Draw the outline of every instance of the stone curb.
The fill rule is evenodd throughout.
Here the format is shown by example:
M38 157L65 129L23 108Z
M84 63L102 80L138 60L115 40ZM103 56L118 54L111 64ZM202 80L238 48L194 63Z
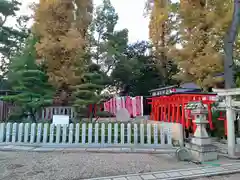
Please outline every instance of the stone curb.
M215 176L220 175L238 173L240 172L240 163L236 163L232 164L225 164L217 167L209 166L195 168L183 169L174 170L162 171L147 173L126 175L107 177L102 177L87 179L88 180L170 180L189 179L193 179L203 177Z
M169 149L164 149L144 148L123 148L119 147L113 148L103 148L87 147L89 148L81 147L66 147L58 146L54 147L54 146L49 147L41 146L43 147L37 146L38 147L32 146L25 146L7 145L5 146L0 146L0 151L19 151L38 152L83 152L102 153L139 153L158 154L162 154L175 153L176 151L176 149L175 148Z

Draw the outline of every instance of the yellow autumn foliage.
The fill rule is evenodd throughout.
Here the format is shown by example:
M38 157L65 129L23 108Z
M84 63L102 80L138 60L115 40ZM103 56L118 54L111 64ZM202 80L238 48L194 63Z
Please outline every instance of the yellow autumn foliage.
M158 45L161 41L160 34L164 32L164 28L169 27L171 32L175 31L178 33L180 42L179 44L182 48L176 48L175 44L167 46L166 55L168 58L173 60L178 64L180 71L175 77L183 82L190 81L194 82L204 88L215 85L216 79L219 81L219 78L215 78L217 73L223 72L223 38L231 20L233 7L232 0L213 0L215 1L207 0L180 0L179 9L174 12L178 21L171 21L165 17L169 17L172 13L169 9L171 2L166 0L154 0L151 15L149 30L149 36L154 45L156 51L163 49ZM177 29L173 29L172 27L177 27ZM169 2L169 6L165 3Z
M76 82L76 68L81 69L85 62L81 57L84 53L88 42L87 31L88 27L91 22L92 4L91 0L46 0L42 0L35 6L35 13L34 18L35 22L33 28L33 33L41 40L37 43L36 48L38 54L44 62L47 68L47 71L50 78L51 83L56 87L60 87L64 85L74 85Z
M167 79L170 74L171 74L168 68L169 63L170 65L171 59L169 59L167 55L169 50L169 46L171 46L177 42L174 42L174 35L171 34L172 30L175 28L174 25L176 22L176 17L174 20L174 17L170 14L171 12L170 4L169 4L168 0L155 0L151 1L149 0L148 2L150 5L150 14L149 33L149 37L152 43L153 47L153 53L155 61L157 67L166 78L164 79ZM164 82L165 85L168 82Z

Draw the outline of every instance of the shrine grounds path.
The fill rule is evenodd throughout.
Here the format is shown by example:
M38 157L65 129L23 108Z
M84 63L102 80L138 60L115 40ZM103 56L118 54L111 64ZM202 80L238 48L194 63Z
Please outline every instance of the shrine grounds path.
M19 151L21 152L0 151L0 179L3 180L75 180L111 176L140 173L187 168L192 168L200 166L189 162L178 162L174 156L170 154L156 154L124 153L100 153L78 152L33 152ZM220 164L225 163L233 163L237 160L230 160L223 158L216 162ZM226 178L229 180L234 180L236 179ZM202 180L209 179L207 178L202 178ZM233 174L228 176L234 176Z

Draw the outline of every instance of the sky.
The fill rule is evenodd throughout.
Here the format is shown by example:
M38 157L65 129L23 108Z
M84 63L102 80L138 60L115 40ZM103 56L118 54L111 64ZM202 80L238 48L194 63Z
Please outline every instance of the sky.
M116 25L116 30L118 30L126 28L129 30L129 43L144 40L148 40L148 19L143 16L144 9L146 0L111 0L112 4L115 8L119 16L119 20L117 26ZM21 9L20 13L28 15L33 12L27 7L33 2L38 2L38 0L19 0L23 3L23 7ZM94 0L94 4L97 5L101 4L102 0Z

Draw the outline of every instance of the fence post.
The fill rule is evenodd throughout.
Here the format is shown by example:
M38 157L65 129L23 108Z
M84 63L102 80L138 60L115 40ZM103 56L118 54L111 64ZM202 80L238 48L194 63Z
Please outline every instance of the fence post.
M80 127L80 125L81 124L77 123L75 129L75 143L79 143Z
M138 142L138 128L137 124L134 124L134 144L137 144Z
M112 123L109 123L108 126L108 144L111 144L112 140Z
M63 130L62 133L63 131L62 136L62 143L66 143L67 133L67 126L65 123L63 126Z
M164 127L161 127L160 130L160 137L161 145L165 144L165 138L164 131Z
M141 145L145 144L144 139L144 124L140 124L140 141Z
M17 138L17 123L14 123L12 129L12 143L15 143Z
M42 133L42 123L39 123L37 126L37 143L41 143Z
M0 123L0 143L4 142L5 130L5 123Z
M47 143L48 139L48 130L49 126L48 123L46 123L44 124L43 135L43 143Z
M19 143L22 142L23 136L23 130L24 126L23 123L20 123L18 127L18 141Z
M168 145L172 145L172 132L170 127L168 127L167 130L167 141ZM179 143L180 143L180 142L179 141Z
M131 125L129 122L127 125L127 143L130 144L131 144Z
M118 144L118 125L116 122L114 125L114 144Z
M34 143L35 142L36 130L36 124L34 123L32 124L31 125L31 130L30 143Z
M105 144L105 123L102 123L101 126L101 144Z
M124 136L125 133L124 130L125 132L124 125L125 124L121 123L121 144L122 144L126 143L123 141L125 141L125 137Z
M73 131L74 127L72 123L71 123L69 127L69 136L68 141L71 145L73 142Z
M154 144L157 145L158 143L158 125L156 124L153 125L154 133Z
M152 128L151 124L147 124L147 142L150 146L151 142L151 128Z
M59 124L57 124L56 135L56 143L60 143L61 129L61 125Z
M92 123L89 123L88 126L88 144L91 144L92 142L92 126L93 128Z
M7 143L10 142L11 130L11 126L12 124L11 123L7 123L6 132L6 141Z
M85 144L86 142L86 123L82 124L82 144Z
M56 125L52 124L50 126L50 138L49 142L52 143L54 142L54 137L55 133L54 135L55 131L55 126Z
M98 142L99 140L98 141L99 135L99 124L97 122L95 125L95 144L96 144L100 143Z
M29 139L29 130L30 126L29 128L30 124L28 123L26 123L24 127L24 143L27 143Z

